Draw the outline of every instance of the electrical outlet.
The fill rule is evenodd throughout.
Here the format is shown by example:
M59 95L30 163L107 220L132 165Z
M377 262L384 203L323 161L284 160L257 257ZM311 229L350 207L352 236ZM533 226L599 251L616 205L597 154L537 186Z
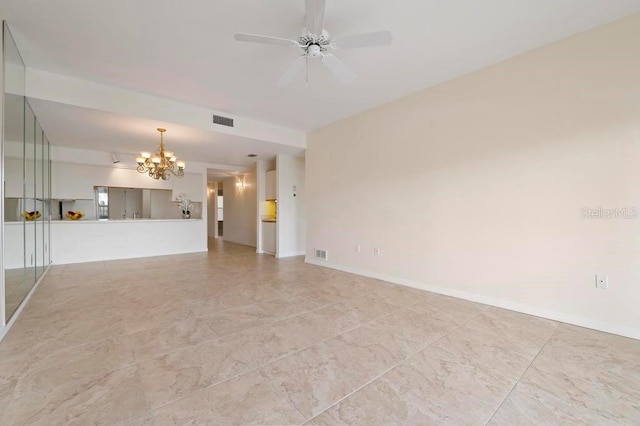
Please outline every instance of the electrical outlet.
M601 289L608 289L608 276L604 275L599 275L598 273L596 276L596 288Z
M360 253L361 251L361 247L359 244L355 246L355 251L356 253Z
M376 247L375 249L374 247L374 254L375 256L379 256L380 254L380 249Z

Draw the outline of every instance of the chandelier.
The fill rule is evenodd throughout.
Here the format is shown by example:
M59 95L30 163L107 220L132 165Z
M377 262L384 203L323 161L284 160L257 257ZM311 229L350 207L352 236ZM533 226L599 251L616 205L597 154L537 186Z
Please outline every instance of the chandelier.
M167 130L163 128L156 129L160 132L160 141L159 146L154 156L147 152L142 152L135 158L138 164L137 171L141 173L147 173L152 178L158 180L158 179L167 180L170 176L169 172L178 177L183 177L186 164L184 161L178 161L173 152L165 150L163 139L163 134Z

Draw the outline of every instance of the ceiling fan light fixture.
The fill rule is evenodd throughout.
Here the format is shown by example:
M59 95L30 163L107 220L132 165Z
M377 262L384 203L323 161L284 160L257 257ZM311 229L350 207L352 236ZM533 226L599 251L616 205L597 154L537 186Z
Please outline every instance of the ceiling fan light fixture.
M317 57L321 56L321 50L320 46L316 44L313 44L308 47L308 52L309 56L313 57Z
M302 50L302 55L296 58L277 83L279 87L287 86L306 65L308 84L309 58L321 58L324 65L344 84L348 84L355 80L356 76L351 70L336 57L330 53L330 50L369 47L387 45L391 43L392 37L390 31L381 31L331 39L329 33L323 28L325 15L325 8L326 0L305 0L305 28L303 28L297 41L268 36L238 33L233 37L239 41L283 46L297 48Z

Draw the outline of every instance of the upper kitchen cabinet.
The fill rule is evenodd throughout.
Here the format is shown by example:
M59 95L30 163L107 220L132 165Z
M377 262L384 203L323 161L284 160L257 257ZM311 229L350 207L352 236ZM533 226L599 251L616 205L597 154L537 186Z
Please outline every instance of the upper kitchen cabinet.
M51 199L94 199L94 167L78 164L54 162L51 165Z
M185 193L187 198L194 202L202 202L202 174L197 174L185 173L182 178L172 176L170 180L172 183L172 200L177 202L177 197Z
M265 200L276 200L277 198L276 172L276 170L266 171L266 181Z

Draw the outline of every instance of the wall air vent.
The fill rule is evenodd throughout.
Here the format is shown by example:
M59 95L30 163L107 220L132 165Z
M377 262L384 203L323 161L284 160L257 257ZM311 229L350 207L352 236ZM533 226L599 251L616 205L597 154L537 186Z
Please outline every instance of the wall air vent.
M213 115L213 123L216 124L230 127L234 127L234 120L231 118L215 115Z
M323 260L328 260L328 255L326 250L316 249L315 252L315 258Z

